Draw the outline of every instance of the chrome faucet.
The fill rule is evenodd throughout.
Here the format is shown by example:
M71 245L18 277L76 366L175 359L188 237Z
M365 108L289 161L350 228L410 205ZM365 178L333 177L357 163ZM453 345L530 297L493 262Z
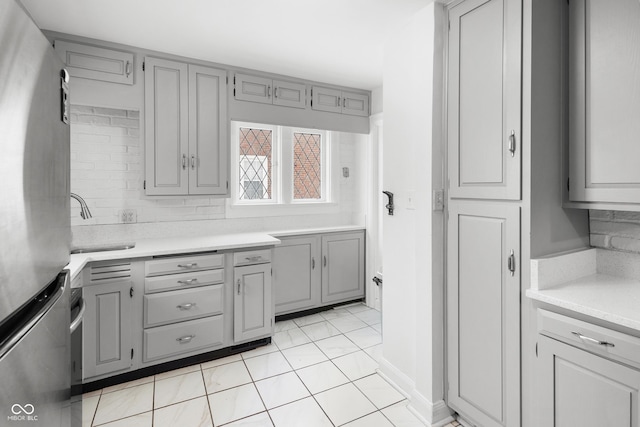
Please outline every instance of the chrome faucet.
M78 195L74 193L70 193L70 197L76 199L80 204L81 209L80 216L85 220L92 217L92 216L87 204L83 198Z

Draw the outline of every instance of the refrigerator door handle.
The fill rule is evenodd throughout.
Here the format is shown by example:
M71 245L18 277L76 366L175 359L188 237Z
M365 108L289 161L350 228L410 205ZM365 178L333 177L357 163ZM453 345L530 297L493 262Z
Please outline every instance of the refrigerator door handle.
M30 318L21 328L13 333L5 341L0 347L0 362L13 347L25 337L32 328L35 325L51 310L54 305L60 298L62 296L67 285L68 277L68 272L65 279L53 295L47 298L47 301L40 308L37 313Z
M86 302L84 298L81 298L81 303L80 310L74 319L71 321L70 326L70 332L73 333L82 322L83 320L84 314L86 310Z

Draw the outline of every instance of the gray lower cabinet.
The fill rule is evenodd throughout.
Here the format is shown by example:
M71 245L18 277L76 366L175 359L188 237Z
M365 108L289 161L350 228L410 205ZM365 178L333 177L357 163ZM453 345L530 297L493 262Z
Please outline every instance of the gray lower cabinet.
M486 427L511 426L520 426L520 275L519 271L520 225L520 208L516 205L505 203L486 203L453 201L449 204L447 287L448 373L448 405L470 421Z
M364 297L364 232L355 232L323 235L321 239L322 253L322 284L321 303L328 304Z
M320 304L321 274L320 236L302 236L300 237L292 237L280 238L281 244L277 245L273 250L274 289L275 309L276 314L281 314L305 310L316 307Z
M365 297L364 265L365 261L364 231L356 231L287 237L280 237L282 243L274 248L273 252L275 315L281 315Z
M185 256L167 257L160 257L145 262L145 294L143 300L143 326L142 359L143 363L159 363L203 351L214 350L224 345L225 309L225 291L224 276L225 254L210 253Z
M538 342L539 373L541 406L538 414L540 421L537 425L541 427L571 427L576 426L587 427L620 426L636 427L640 426L638 413L640 400L640 371L544 336Z
M125 370L132 366L132 338L130 325L132 320L132 298L133 282L129 279L115 280L109 283L101 283L84 287L83 294L86 304L86 312L83 322L83 378L89 378Z
M240 342L271 335L273 321L272 308L271 263L253 265L234 267L234 342Z

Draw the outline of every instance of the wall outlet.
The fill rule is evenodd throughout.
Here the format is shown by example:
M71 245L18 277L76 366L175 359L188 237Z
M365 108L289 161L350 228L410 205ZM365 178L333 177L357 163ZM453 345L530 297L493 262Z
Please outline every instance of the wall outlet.
M119 212L120 222L123 223L136 223L137 221L137 213L135 209L124 209Z

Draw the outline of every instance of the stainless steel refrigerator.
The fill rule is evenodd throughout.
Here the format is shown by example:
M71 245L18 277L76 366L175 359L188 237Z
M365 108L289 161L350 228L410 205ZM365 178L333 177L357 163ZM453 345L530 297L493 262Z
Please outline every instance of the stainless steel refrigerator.
M66 118L66 78L62 63L47 40L22 7L16 0L1 0L0 5L0 426L38 425L52 427L69 426L69 329L68 274L64 268L69 260L70 237L69 194L69 127Z

